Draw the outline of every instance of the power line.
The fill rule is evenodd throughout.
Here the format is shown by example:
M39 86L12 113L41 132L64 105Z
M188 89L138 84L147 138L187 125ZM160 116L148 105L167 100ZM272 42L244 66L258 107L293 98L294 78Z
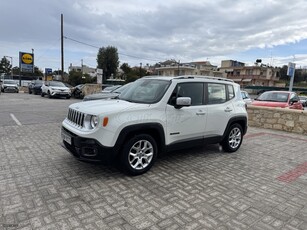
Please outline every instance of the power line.
M132 58L145 60L159 62L161 59L160 60L147 58L135 56L134 55L130 55L122 53L117 53L120 55L130 57ZM101 49L100 48L102 47L96 47L98 46L92 45L81 41L75 40L77 39L70 38L66 36L64 36L65 39L73 41L77 43L92 47L93 48Z
M78 43L88 46L95 48L99 48L97 49L101 48L87 43L76 40L68 37L64 36L65 39L73 41L77 43Z

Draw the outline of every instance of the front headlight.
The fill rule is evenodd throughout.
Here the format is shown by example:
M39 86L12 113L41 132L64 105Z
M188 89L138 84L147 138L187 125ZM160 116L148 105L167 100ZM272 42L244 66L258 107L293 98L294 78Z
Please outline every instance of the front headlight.
M94 115L92 115L90 119L90 126L93 130L98 124L98 116Z

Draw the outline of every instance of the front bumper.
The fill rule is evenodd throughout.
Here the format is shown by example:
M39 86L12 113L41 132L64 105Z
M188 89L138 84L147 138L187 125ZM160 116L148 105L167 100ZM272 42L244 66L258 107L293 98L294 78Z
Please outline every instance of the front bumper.
M66 129L66 128L62 126L61 131L61 137L63 141L64 147L74 156L80 160L90 162L100 162L106 164L110 164L114 161L116 154L116 150L115 152L114 148L102 146L97 140L88 138L80 137Z
M15 87L4 87L3 90L3 92L13 92L14 93L19 91L19 89Z
M51 96L56 97L71 97L71 93L67 92L63 92L53 91L52 93L51 91Z

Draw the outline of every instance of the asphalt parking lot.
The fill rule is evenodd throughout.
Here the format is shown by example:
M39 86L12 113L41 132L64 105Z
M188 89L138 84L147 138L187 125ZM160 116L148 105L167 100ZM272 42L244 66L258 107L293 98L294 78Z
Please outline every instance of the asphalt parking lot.
M42 98L38 95L20 94L0 94L0 229L152 229L253 229L266 230L275 229L300 230L307 229L307 136L250 127L239 151L230 154L219 151L219 145L211 145L168 154L158 160L152 169L146 174L135 177L128 177L115 168L81 162L75 159L61 146L60 133L61 121L65 118L68 105L79 100L54 99Z

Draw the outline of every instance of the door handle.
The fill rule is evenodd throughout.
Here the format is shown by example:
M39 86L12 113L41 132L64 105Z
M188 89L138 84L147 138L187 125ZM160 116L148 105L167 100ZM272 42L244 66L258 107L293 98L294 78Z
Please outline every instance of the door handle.
M227 112L231 112L233 110L228 107L223 111Z

